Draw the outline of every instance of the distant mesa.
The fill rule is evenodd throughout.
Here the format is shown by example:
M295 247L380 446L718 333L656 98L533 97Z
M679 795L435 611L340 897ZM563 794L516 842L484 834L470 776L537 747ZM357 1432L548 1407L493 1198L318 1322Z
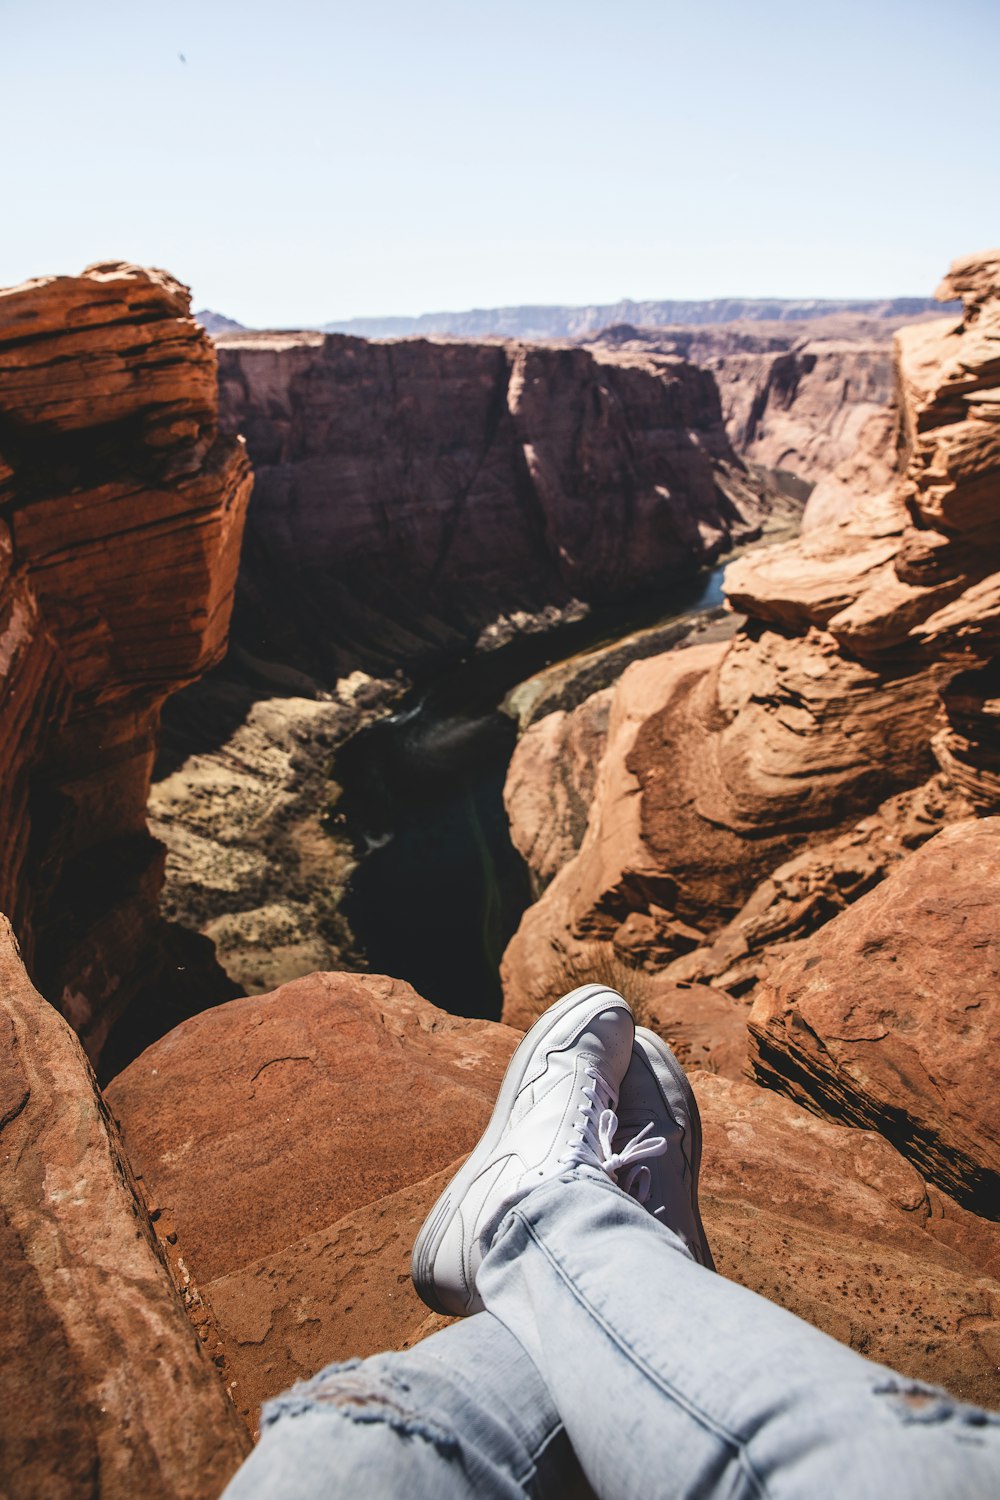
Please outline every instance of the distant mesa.
M194 320L210 335L243 332L247 331L247 327L239 322L224 315L209 309L203 309L193 313Z
M322 331L375 338L444 334L465 337L493 337L543 340L573 338L624 323L639 328L726 323L743 320L773 322L809 320L847 314L898 321L930 314L940 316L942 307L930 297L898 297L872 300L776 299L725 298L700 301L633 301L626 299L614 304L582 306L520 306L452 312L427 313L416 317L360 317L322 324ZM953 310L960 314L961 303L954 303Z
M941 315L941 305L928 297L897 297L876 300L760 299L725 298L702 301L622 301L615 304L580 306L521 306L427 313L417 316L382 316L360 317L314 325L315 330L375 339L443 335L466 338L490 337L525 340L574 339L601 333L605 342L621 342L643 337L642 330L675 326L698 326L746 321L783 324L840 317L863 318L894 326L912 319ZM215 311L203 309L192 315L211 336L251 331L248 326ZM961 313L961 302L949 303L944 310Z

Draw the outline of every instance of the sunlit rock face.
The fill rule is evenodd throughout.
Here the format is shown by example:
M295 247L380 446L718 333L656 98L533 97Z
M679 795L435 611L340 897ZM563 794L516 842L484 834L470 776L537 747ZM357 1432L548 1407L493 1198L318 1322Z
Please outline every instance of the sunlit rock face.
M0 1322L4 1401L0 1405L0 1446L5 1496L87 1496L94 1500L214 1500L249 1446L211 1360L191 1326L164 1263L144 1202L76 1035L27 979L9 922L0 915L0 1250L4 1271L4 1315Z
M251 655L284 661L329 681L357 664L376 671L410 667L471 646L498 616L582 602L611 603L688 576L739 538L753 535L764 511L758 493L726 439L714 378L674 357L542 346L414 341L375 343L343 336L247 334L219 340L221 410L228 429L245 435L255 474L234 636Z
M413 1238L439 1194L485 1125L518 1033L506 1026L448 1016L399 981L380 976L333 973L308 976L267 995L235 1001L186 1021L132 1063L107 1091L133 1161L161 1211L154 1226L167 1256L179 1258L215 1315L221 1360L231 1374L234 1400L252 1427L259 1403L329 1362L410 1345L444 1322L417 1300L408 1271ZM841 1127L741 1078L734 1047L721 1039L744 1008L711 989L654 986L641 1015L673 1043L690 1071L704 1129L700 1202L719 1270L907 1375L940 1382L967 1398L995 1405L998 1391L995 1351L1000 1325L1000 1228L962 1209L874 1131ZM685 997L702 1011L700 1032L681 1017ZM354 1149L359 1138L371 1143L362 1162Z
M896 861L950 820L998 810L994 657L1000 636L1000 257L989 253L956 264L941 288L942 298L964 298L965 315L904 328L895 337L901 420L900 476L887 490L880 472L868 494L839 520L811 529L794 542L747 554L727 569L725 590L748 624L732 642L635 665L621 678L611 702L607 746L579 850L527 913L505 957L506 1018L524 1019L546 990L546 974L595 941L644 966L666 967L673 978L754 985L770 945L803 937L881 879Z
M243 446L218 434L215 354L207 335L190 319L188 291L166 273L115 263L91 267L79 277L46 277L0 293L0 909L10 914L34 976L97 1055L110 1026L159 964L157 899L162 876L162 850L146 831L145 810L159 711L166 696L207 669L224 650L251 478Z

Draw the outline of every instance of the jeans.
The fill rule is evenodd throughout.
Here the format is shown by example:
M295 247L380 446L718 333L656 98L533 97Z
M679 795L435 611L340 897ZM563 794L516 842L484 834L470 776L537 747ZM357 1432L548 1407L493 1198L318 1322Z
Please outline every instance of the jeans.
M476 1278L487 1311L441 1331L411 1350L332 1366L265 1406L261 1442L225 1491L225 1500L353 1500L563 1497L594 1492L602 1500L765 1496L867 1500L996 1500L1000 1495L1000 1419L871 1362L758 1295L696 1264L679 1238L599 1172L579 1166L533 1190L504 1217Z

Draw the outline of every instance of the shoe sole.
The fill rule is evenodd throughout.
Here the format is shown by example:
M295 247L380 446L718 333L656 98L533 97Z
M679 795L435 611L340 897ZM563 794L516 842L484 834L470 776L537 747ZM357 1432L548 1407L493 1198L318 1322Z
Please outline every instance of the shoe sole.
M701 1263L712 1271L716 1269L701 1217L698 1199L698 1187L702 1150L702 1128L696 1098L683 1068L667 1044L653 1032L643 1027L636 1027L636 1045L640 1037L646 1048L654 1052L667 1074L667 1080L663 1079L654 1066L654 1073L664 1094L673 1117L680 1123L686 1116L691 1127L683 1131L682 1150L691 1175L692 1191L692 1205L701 1251Z
M607 994L610 1001L623 1001L622 995L605 985L596 983L578 987L548 1009L529 1029L516 1049L506 1069L492 1115L482 1136L467 1160L451 1180L430 1211L415 1241L411 1257L411 1277L418 1295L434 1311L447 1316L456 1316L454 1309L445 1305L437 1295L433 1268L438 1251L469 1187L501 1138L529 1064L540 1045L567 1013L589 998Z

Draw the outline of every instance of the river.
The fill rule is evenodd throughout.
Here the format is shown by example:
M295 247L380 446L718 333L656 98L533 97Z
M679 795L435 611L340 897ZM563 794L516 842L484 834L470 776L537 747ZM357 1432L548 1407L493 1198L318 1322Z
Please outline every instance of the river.
M527 869L511 842L502 800L503 784L519 731L515 720L500 706L514 687L548 666L649 627L693 619L721 605L723 565L700 574L693 582L630 606L594 611L583 620L539 635L525 635L494 651L476 653L411 693L394 714L358 734L338 752L332 776L342 790L336 810L337 824L352 838L359 862L341 906L371 970L405 978L425 997L453 1014L498 1019L501 1007L499 960L532 896Z

